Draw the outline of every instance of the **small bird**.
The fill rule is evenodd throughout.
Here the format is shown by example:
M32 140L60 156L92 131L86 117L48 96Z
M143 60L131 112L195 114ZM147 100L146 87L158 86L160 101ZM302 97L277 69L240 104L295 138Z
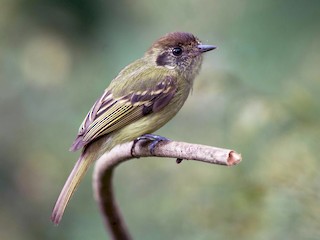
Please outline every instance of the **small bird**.
M215 46L202 44L199 39L190 33L182 32L172 32L155 41L142 58L135 61L123 69L107 88L102 95L94 104L83 121L79 129L78 134L70 149L72 151L82 150L81 154L66 182L56 202L50 219L56 224L60 222L66 207L70 199L87 170L90 164L117 145L134 140L142 136L158 141L162 139L157 137L153 138L151 134L165 124L176 115L183 105L192 89L194 78L199 72L203 58L202 53L215 49Z

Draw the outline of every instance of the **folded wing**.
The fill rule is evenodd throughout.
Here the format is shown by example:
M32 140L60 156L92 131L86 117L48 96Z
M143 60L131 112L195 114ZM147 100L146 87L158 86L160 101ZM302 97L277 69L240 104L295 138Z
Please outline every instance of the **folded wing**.
M132 91L123 96L115 98L110 89L106 89L104 93L95 103L85 118L79 129L78 136L69 150L74 151L79 150L92 141L98 138L121 128L149 114L159 111L169 103L174 96L177 90L176 78L167 76L152 88L136 92Z

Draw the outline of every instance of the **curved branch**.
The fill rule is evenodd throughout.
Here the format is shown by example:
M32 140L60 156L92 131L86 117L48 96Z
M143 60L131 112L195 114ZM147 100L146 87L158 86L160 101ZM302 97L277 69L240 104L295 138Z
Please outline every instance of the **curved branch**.
M114 239L129 240L131 237L119 210L115 200L112 184L113 169L120 163L133 158L131 154L131 150L133 143L133 141L117 146L97 160L95 166L93 176L93 186L95 198L98 203L104 219L105 225L109 230L110 236ZM154 156L162 157L177 158L177 164L183 159L200 161L215 164L230 166L238 164L241 160L241 155L232 150L207 146L182 142L170 141L164 141L157 144L154 149L154 153L152 155L148 148L148 141L139 141L135 146L135 158Z

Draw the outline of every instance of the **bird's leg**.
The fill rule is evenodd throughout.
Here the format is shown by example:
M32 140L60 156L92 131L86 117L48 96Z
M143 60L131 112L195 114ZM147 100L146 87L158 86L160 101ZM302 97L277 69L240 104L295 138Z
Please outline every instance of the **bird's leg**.
M154 155L154 149L157 144L162 141L170 141L170 140L162 136L157 135L153 134L145 134L135 139L132 146L131 150L131 154L133 157L135 156L134 151L135 146L137 143L138 142L142 140L145 141L149 141L151 142L149 146L149 150L152 155Z

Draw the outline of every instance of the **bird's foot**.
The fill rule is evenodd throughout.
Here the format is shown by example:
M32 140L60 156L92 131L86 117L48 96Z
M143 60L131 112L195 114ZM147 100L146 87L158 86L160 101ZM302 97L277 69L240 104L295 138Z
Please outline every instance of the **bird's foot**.
M134 158L135 157L135 153L134 148L135 150L135 145L140 141L150 141L150 143L148 147L151 154L154 155L154 149L157 144L162 141L170 141L169 139L162 136L157 135L153 134L145 134L135 139L132 146L131 150L131 154Z
M177 164L179 164L184 160L181 158L177 158L176 161Z

